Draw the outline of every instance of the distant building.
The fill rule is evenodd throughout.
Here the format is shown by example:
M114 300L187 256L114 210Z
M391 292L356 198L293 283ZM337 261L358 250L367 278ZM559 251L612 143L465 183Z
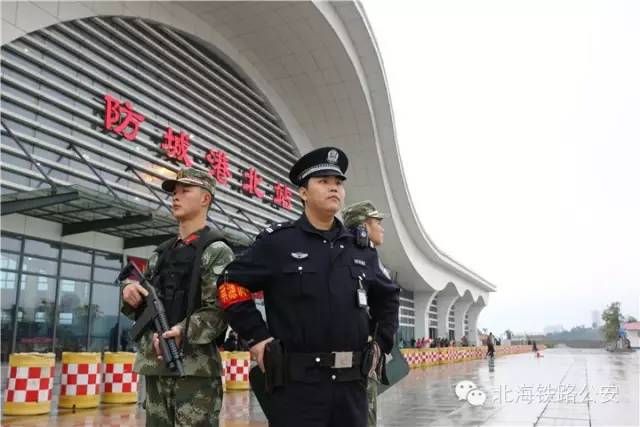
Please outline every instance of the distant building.
M563 326L560 324L556 325L554 325L546 326L544 329L544 334L550 334L557 333L565 331L564 330Z
M640 322L627 322L623 324L623 328L626 333L627 338L630 340L630 344L632 348L640 348Z
M591 312L592 316L592 321L591 325L593 328L597 328L601 326L602 324L601 311L597 310L594 310Z

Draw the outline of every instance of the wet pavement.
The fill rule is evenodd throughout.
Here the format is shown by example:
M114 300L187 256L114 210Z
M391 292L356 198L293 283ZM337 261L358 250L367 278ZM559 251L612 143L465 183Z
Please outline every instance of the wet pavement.
M416 370L397 387L392 388L379 398L379 425L384 427L399 426L424 426L428 425L459 426L481 425L488 426L614 426L621 425L636 426L640 424L639 405L640 352L613 354L600 349L581 349L560 348L544 350L540 359L530 353L500 357L493 360L477 360L451 365L442 365L422 370ZM475 405L466 400L459 400L455 393L455 386L462 381L471 381L487 395L483 405L473 399Z
M603 350L558 348L545 350L541 359L530 353L500 357L493 360L478 360L414 370L401 382L379 397L379 427L451 426L483 425L488 426L614 426L621 425L635 426L640 424L639 401L640 352L613 355ZM97 409L60 412L56 415L27 417L4 417L2 424L6 426L144 426L144 413L137 405L121 406L102 406ZM251 392L230 392L225 394L221 426L267 426L266 420ZM476 388L464 389L471 381ZM462 380L467 382L455 388Z

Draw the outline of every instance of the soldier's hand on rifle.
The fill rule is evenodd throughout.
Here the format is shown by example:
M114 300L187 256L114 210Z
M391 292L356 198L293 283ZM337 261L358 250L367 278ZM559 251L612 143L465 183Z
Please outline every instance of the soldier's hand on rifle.
M266 344L267 344L275 339L271 337L260 342L254 345L250 348L251 359L257 362L260 369L263 373L265 372L264 363L264 355Z
M135 309L139 307L142 302L144 297L148 296L148 292L138 281L128 281L126 286L123 289L123 300L129 305Z
M174 338L177 347L180 348L180 346L182 335L182 326L176 325L169 330L165 332L162 336L166 339L170 338ZM153 347L158 358L158 359L162 360L162 351L160 350L160 346L159 337L157 333L153 333Z

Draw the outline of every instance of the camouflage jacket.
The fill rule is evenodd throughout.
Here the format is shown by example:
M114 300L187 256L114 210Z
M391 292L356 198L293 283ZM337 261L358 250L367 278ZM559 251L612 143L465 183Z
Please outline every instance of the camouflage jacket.
M219 276L234 258L232 250L222 241L213 243L204 249L201 261L201 306L193 312L189 325L188 338L189 345L185 351L183 363L187 376L201 376L208 377L219 376L222 371L221 357L215 345L215 338L227 330L227 320L224 312L218 304L216 294L216 283ZM145 375L176 376L177 374L166 368L164 361L157 359L152 344L152 331L148 330L140 339L134 367L135 372ZM122 313L133 320L135 312L133 308L123 301L121 308ZM158 255L155 251L148 263L147 269L153 269L158 259ZM185 319L179 323L184 331Z

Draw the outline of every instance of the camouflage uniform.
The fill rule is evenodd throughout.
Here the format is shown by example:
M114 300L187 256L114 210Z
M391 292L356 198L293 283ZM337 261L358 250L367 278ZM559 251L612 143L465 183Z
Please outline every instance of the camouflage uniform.
M183 361L186 377L179 377L177 373L169 370L165 365L164 361L157 358L152 343L153 332L149 330L141 337L133 370L145 376L146 394L146 426L218 426L222 400L222 386L221 382L222 364L220 355L215 345L215 339L228 328L225 314L217 303L216 288L216 281L225 268L234 258L232 250L223 242L219 241L211 244L204 249L200 263L201 306L195 309L190 319L188 334L188 346L185 352ZM213 183L209 188L205 186L211 178L205 173L190 168L179 173L177 182L182 182L181 177L185 177L185 184L196 185L194 179L206 179L204 187L213 193ZM133 319L134 309L123 301L121 312ZM149 260L147 269L154 269L158 260L158 255L155 251ZM184 331L185 319L178 323Z
M369 201L361 201L345 207L342 212L343 220L346 227L353 228L364 223L367 219L372 218L384 219L386 215L377 211L374 205ZM367 383L368 419L368 426L372 427L377 425L377 400L378 380L374 372L369 377ZM381 264L382 272L387 270Z

